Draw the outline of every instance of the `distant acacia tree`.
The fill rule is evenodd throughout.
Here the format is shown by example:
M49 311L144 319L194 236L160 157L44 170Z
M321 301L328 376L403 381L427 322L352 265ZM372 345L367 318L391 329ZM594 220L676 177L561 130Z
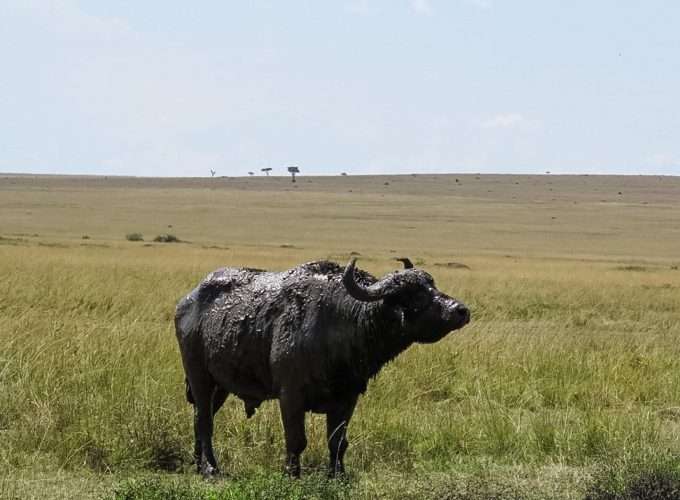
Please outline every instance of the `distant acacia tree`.
M254 172L250 171L248 173L249 176L253 176L254 174Z
M265 168L262 168L261 171L266 173L267 176L269 176L269 172L273 169L269 167Z
M288 172L291 173L292 177L292 182L294 183L296 182L295 177L296 174L300 172L298 167L296 166L291 166L287 168Z
M214 177L216 173L216 171L211 169L210 168L211 176L212 177Z

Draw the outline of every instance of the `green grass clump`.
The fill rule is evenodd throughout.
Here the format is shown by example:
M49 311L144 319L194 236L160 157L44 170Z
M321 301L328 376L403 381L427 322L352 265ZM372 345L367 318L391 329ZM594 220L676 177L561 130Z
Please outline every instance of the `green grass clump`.
M293 480L279 473L259 473L250 478L220 481L219 484L182 478L160 478L156 477L127 480L116 487L111 500L301 500L305 499L332 500L353 499L350 484L340 480L329 480L317 474L311 475L298 480Z
M126 234L126 240L136 242L140 241L144 241L143 235L140 233L134 232L136 233L130 233Z

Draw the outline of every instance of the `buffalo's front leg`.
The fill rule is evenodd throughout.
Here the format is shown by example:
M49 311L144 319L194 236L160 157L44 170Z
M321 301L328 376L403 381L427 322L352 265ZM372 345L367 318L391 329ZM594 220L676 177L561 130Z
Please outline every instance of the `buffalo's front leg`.
M339 403L328 411L327 416L327 440L329 452L329 477L335 477L344 473L344 455L348 445L346 434L347 427L352 416L357 401L356 396L346 401Z
M280 407L286 443L286 472L292 477L298 478L300 475L300 456L306 447L307 443L305 432L305 414L302 395L298 393L282 392L280 399Z

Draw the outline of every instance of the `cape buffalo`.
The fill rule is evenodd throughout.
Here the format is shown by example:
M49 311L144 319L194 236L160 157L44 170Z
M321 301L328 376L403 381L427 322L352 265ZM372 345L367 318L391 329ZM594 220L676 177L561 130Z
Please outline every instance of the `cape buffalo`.
M242 399L249 418L264 400L279 399L287 451L286 471L297 478L300 472L300 455L307 445L304 420L306 411L326 414L331 476L344 472L343 457L347 447L346 430L359 395L365 392L368 380L376 375L382 367L413 343L432 343L470 322L470 312L463 303L440 292L427 272L414 268L408 259L402 259L405 269L391 273L379 280L364 271L356 270L353 258L346 267L328 261L310 262L283 272L273 272L244 268L223 268L211 273L176 306L175 326L187 382L187 400L194 405L195 457L199 472L209 475L219 472L212 445L213 417L230 393Z

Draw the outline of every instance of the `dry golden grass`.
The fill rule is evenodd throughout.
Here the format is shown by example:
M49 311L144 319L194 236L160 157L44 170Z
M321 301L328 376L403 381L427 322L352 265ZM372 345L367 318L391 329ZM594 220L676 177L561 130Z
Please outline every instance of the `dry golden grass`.
M212 179L190 180L164 179L37 177L0 177L2 234L38 234L45 238L80 238L84 233L98 241L119 242L127 232L141 232L149 238L168 231L197 244L267 247L293 245L312 257L328 251L343 255L351 251L382 255L394 250L422 257L467 254L619 259L651 259L680 260L677 250L680 236L680 179L671 177L517 176L420 176L302 178L294 185L285 178Z
M300 178L295 187L284 178L190 180L0 176L0 474L0 496L91 496L131 477L121 488L137 495L162 491L202 498L215 492L199 481L190 494L181 489L189 474L178 480L156 472L163 467L187 468L191 439L191 411L183 399L182 372L171 323L175 301L209 271L228 264L280 269L320 257L345 262L351 252L360 252L359 265L378 275L395 268L394 257L406 255L433 274L440 288L471 305L474 323L434 346L415 346L383 370L359 405L351 427L348 467L354 472L349 485L325 485L314 472L326 463L323 419L308 419L309 447L303 458L312 481L286 491L288 496L450 498L582 498L592 472L602 465L680 455L680 197L680 179L647 177L417 176ZM217 450L228 474L247 483L222 483L224 498L246 498L238 488L280 488L267 477L281 469L282 436L276 404L267 404L248 422L238 401L229 401L217 422ZM173 233L186 243L149 243L161 233ZM145 242L126 241L127 233L143 233ZM133 483L154 473L149 483Z

